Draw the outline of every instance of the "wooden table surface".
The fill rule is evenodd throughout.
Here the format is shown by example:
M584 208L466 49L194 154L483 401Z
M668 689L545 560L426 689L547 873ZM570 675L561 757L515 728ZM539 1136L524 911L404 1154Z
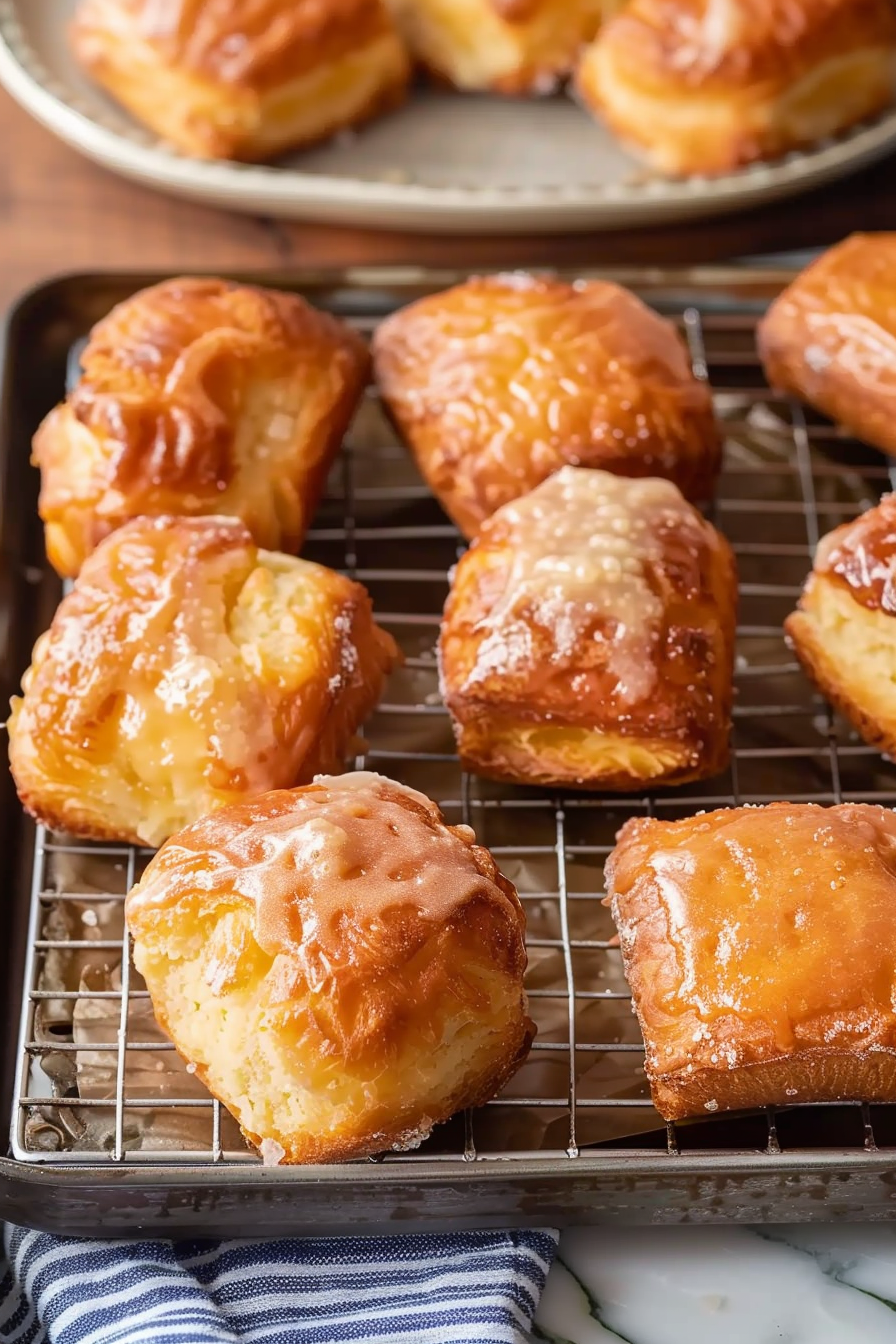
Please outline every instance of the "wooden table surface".
M0 311L23 289L58 272L103 269L232 269L270 266L411 263L482 266L707 263L737 256L831 243L855 229L896 228L896 156L847 180L798 199L715 221L574 236L444 238L288 223L268 218L233 215L173 199L119 179L83 159L38 126L0 90Z

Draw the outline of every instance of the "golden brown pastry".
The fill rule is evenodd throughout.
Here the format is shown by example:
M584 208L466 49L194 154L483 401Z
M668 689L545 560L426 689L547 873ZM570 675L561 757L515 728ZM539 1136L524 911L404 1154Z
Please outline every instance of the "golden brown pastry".
M723 769L728 759L737 591L736 565L728 543L668 482L655 479L632 481L602 472L566 467L525 497L498 510L457 565L444 616L439 647L443 699L453 719L462 763L470 771L513 782L614 790L637 789L710 776Z
M107 539L92 555L37 646L9 721L10 763L21 800L31 814L54 830L155 846L178 829L222 805L311 779L318 770L338 770L353 734L377 702L385 675L400 657L393 639L375 625L366 589L322 566L257 549L242 523L232 518L163 518L134 520Z
M758 329L759 349L770 385L799 397L848 427L850 431L886 452L896 455L896 233L856 234L817 258L774 302Z
M407 53L381 0L143 0L80 0L72 28L74 53L92 77L142 123L186 153L201 158L260 160L327 138L339 130L358 124L403 101L410 73Z
M338 1161L420 1144L436 1123L492 1097L523 1061L534 1033L523 992L525 919L517 894L467 827L446 827L438 807L420 793L377 775L362 773L319 779L304 789L274 792L215 813L172 838L153 860L125 906L137 967L146 979L157 1020L209 1088L228 1108L267 1161L293 1163Z
M341 440L366 385L370 360L362 338L332 316L317 311L298 296L207 279L174 279L142 291L120 305L95 326L82 358L83 376L66 400L49 414L34 437L34 461L43 474L39 505L50 561L62 576L73 577L96 543L131 517L155 514L231 514L242 518L260 546L290 552L298 551Z
M483 520L499 507L530 490L565 464L597 467L631 477L660 476L673 480L687 497L700 501L711 498L722 453L709 388L694 377L685 347L674 328L626 290L605 281L566 283L546 277L500 275L473 279L446 292L427 297L389 317L377 330L373 344L376 379L389 409L429 485L465 536L474 536Z
M891 755L896 755L896 495L891 494L862 516L834 530L819 543L814 564L795 611L785 621L786 634L806 672L832 704L850 721L868 743Z
M892 102L896 55L896 15L890 0L632 0L604 28L583 56L576 78L581 99L659 171L670 174L718 174L825 139L885 108Z
M735 1109L831 1100L896 1102L896 814L882 807L851 804L827 808L809 804L777 803L763 807L721 810L675 822L638 818L625 823L607 866L608 899L619 931L624 964L646 1045L646 1068L657 1110L670 1120Z
M612 0L387 0L403 35L415 57L432 72L463 91L488 91L512 95L553 93L573 67L580 48L593 38Z

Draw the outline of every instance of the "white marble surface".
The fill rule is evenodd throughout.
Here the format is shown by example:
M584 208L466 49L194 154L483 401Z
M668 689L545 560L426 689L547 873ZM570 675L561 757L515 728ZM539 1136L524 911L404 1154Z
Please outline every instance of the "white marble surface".
M896 1344L896 1224L868 1227L850 1225L746 1228L720 1227L607 1228L577 1230L565 1233L538 1312L536 1338L561 1344L607 1344L621 1340L634 1344L825 1344Z

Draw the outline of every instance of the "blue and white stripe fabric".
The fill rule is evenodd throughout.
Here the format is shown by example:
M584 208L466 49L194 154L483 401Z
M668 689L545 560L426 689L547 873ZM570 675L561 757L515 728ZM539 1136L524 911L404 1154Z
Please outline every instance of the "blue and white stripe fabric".
M23 1344L318 1344L521 1344L526 1341L556 1246L557 1234L551 1231L483 1232L347 1239L105 1242L62 1238L8 1226L4 1229L7 1260L0 1296L0 1340Z

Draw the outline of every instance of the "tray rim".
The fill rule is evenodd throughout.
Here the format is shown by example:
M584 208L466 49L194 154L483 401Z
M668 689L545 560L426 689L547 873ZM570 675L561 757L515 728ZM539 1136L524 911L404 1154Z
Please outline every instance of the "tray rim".
M506 267L482 265L433 266L412 261L401 263L308 266L275 264L265 266L203 267L176 268L155 266L144 270L128 267L64 267L35 280L17 292L0 320L0 397L10 330L28 305L69 286L120 283L134 286L133 291L182 276L229 279L236 282L265 287L289 286L331 290L343 288L402 289L433 284L448 287L472 277L488 274L526 274L552 276L564 281L603 279L647 293L657 289L673 291L693 287L710 290L727 287L782 289L800 274L805 266L768 265L746 258L727 263L654 265L587 264L577 265L516 264ZM814 257L826 248L802 249L799 254ZM768 293L758 293L752 301L767 304Z
M768 1196L776 1183L789 1191L816 1178L860 1181L896 1172L896 1149L827 1148L767 1154L758 1149L732 1154L694 1149L672 1155L660 1149L654 1154L584 1149L573 1157L488 1159L462 1164L438 1159L417 1161L412 1168L365 1162L311 1167L271 1168L162 1160L119 1167L84 1160L51 1165L0 1154L0 1214L22 1218L25 1207L30 1224L64 1231L68 1225L49 1201L46 1208L31 1206L43 1193L108 1201L113 1190L128 1209L131 1195L139 1202L141 1191L157 1196L150 1218L160 1231L168 1218L172 1231L178 1224L166 1201L177 1194L212 1197L228 1188L257 1196L263 1209L266 1193L276 1188L284 1197L320 1194L319 1205L327 1205L327 1190L356 1186L364 1198L473 1188L491 1194L525 1195L524 1186L550 1192L556 1203L547 1205L544 1221L560 1222L565 1198L582 1189L611 1199L622 1185L634 1194L640 1184L711 1183L713 1192L720 1193L723 1183L760 1182ZM756 290L755 302L767 303L769 288L779 289L795 277L795 268L740 265L702 267L557 267L552 273L567 277L597 275L649 291L706 290L725 298L724 289ZM352 287L387 289L451 283L471 273L470 267L436 268L413 265L235 270L227 273L244 282L337 290ZM173 275L169 268L144 272L118 269L62 271L26 288L8 309L0 330L0 426L7 423L10 394L10 350L18 323L29 308L69 286L110 283L134 290ZM441 1226L506 1226L537 1221L534 1213L498 1200L494 1211L439 1217ZM378 1213L373 1202L369 1232L388 1225L392 1231L427 1225L427 1219L397 1223ZM139 1235L142 1229L106 1221L94 1235ZM25 831L27 853L33 849L34 825L16 808L18 828ZM854 1208L856 1217L886 1216L877 1208ZM6 469L10 444L0 442L0 469ZM320 1223L318 1235L334 1235L332 1224ZM253 1235L266 1235L261 1212ZM573 1208L569 1222L590 1221ZM15 1038L2 1043L6 1054L18 1044ZM198 1223L214 1235L215 1223ZM887 1188L886 1205L896 1198ZM732 1216L721 1208L719 1220ZM16 1002L22 997L18 980Z
M28 113L69 146L119 175L174 195L251 214L263 213L284 218L372 226L390 230L415 229L429 233L522 233L542 230L557 234L651 224L730 213L794 195L857 171L896 149L896 106L830 141L717 178L664 179L650 176L641 182L582 187L574 185L535 187L445 187L379 182L267 166L196 160L167 147L136 123L124 133L110 121L100 120L74 90L52 77L20 27L18 15L23 0L0 0L0 82Z

